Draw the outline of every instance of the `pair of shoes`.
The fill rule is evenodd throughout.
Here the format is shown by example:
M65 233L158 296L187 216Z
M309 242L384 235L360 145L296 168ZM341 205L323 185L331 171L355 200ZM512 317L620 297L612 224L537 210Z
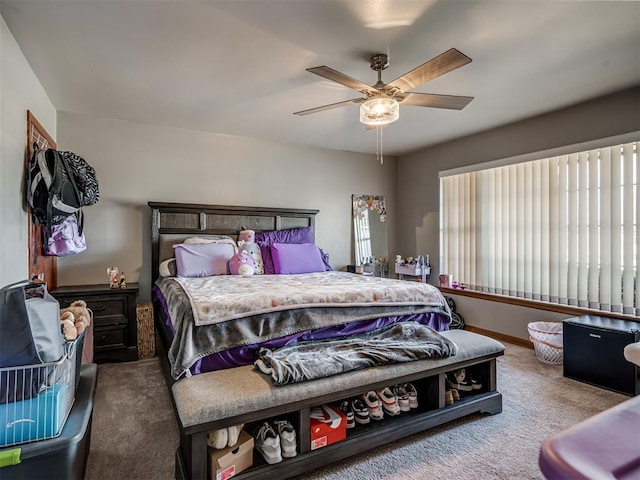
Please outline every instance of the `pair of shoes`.
M222 449L226 447L234 446L237 442L241 431L245 424L240 424L229 427L212 431L208 435L208 445L216 449Z
M378 390L375 392L379 399L382 406L383 412L390 416L395 416L400 414L401 410L395 395L389 387L385 387L382 389Z
M405 383L401 385L407 393L407 394L409 398L409 405L410 409L417 409L418 407L418 396L417 391L413 384L409 383Z
M362 397L356 397L350 400L350 405L354 415L355 422L362 425L370 423L370 417L369 410Z
M296 432L292 425L287 420L275 420L273 426L266 422L256 427L253 434L255 447L261 454L267 463L272 464L281 462L283 457L288 458L297 456L296 439Z
M393 392L396 398L400 411L405 412L410 411L411 407L410 406L410 402L409 395L407 391L403 385L398 384L393 386Z
M378 395L375 391L372 390L365 393L362 397L368 409L369 413L369 417L374 420L381 420L384 418L384 414L381 401Z
M346 429L350 429L355 427L355 414L352 406L352 402L349 400L343 400L339 405L339 410L346 414ZM368 410L366 419L368 420Z

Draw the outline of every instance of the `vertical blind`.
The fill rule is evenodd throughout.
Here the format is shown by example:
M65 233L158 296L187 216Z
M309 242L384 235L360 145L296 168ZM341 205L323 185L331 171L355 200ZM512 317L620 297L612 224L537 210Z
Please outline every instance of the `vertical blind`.
M634 315L640 314L638 276L638 253L640 249L638 230L638 212L640 208L638 154L638 141L624 144L455 175L441 177L440 226L441 239L440 272L452 274L455 281L463 283L469 288L487 292Z

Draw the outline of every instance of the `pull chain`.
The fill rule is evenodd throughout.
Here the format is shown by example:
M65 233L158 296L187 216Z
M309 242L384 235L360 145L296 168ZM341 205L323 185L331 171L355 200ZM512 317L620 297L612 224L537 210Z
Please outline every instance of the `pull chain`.
M382 127L377 125L376 130L376 152L377 158L380 162L382 166L383 163L382 144Z

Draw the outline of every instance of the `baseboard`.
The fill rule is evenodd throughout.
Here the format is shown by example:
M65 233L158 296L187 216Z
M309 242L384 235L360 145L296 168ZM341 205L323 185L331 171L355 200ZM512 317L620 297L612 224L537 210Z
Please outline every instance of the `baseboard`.
M517 337L512 336L497 332L492 331L469 325L465 325L464 329L469 331L487 336L498 340L528 348L533 349L533 344L531 341Z

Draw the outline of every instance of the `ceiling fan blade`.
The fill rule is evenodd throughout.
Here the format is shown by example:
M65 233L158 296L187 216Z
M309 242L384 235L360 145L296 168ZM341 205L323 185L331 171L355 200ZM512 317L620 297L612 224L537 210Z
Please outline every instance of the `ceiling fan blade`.
M364 92L362 93L369 92L374 93L378 91L376 89L362 82L329 67L325 66L320 66L307 69L310 72L335 82L357 91Z
M453 48L430 60L409 72L399 77L388 84L385 88L385 91L389 86L396 87L405 92L410 89L425 83L471 62L471 59L456 49Z
M324 111L336 108L353 104L362 103L366 100L363 98L356 98L358 99L353 99L335 103L309 109L297 112L294 112L294 115L302 116L315 113Z
M475 97L446 95L422 93L409 92L402 95L401 105L407 105L428 107L441 108L456 110L461 110L472 101Z

